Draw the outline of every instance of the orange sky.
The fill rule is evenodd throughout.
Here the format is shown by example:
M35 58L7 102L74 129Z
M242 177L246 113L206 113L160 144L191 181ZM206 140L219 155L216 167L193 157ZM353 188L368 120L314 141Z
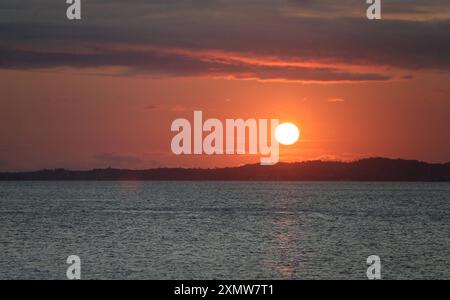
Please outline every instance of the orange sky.
M334 84L308 84L185 78L173 79L126 78L67 73L61 77L59 72L40 72L2 71L0 87L3 95L0 107L1 129L1 157L16 169L35 169L47 167L84 168L107 166L141 168L160 166L194 166L209 167L233 165L258 161L258 157L226 156L176 156L170 153L170 141L174 134L170 130L170 123L181 116L192 120L194 110L203 110L205 118L276 118L296 123L301 129L302 141L294 146L281 146L281 161L292 161L322 158L347 160L375 155L440 162L449 161L450 145L448 131L450 110L449 91L442 88L449 77L429 75L406 81L402 80L382 83Z
M242 36L230 36L220 30L223 38L231 38L232 44L220 44L214 38L215 22L208 18L214 13L214 8L199 15L198 22L212 25L210 37L198 36L200 29L196 27L185 29L189 36L174 34L179 27L160 29L157 22L165 23L166 14L157 15L159 19L128 25L138 29L144 27L151 31L133 40L99 34L105 41L92 41L87 36L88 29L104 26L118 27L116 23L100 14L94 22L92 17L70 34L77 35L77 43L44 27L39 39L27 35L29 25L18 16L4 19L0 27L16 29L18 34L2 37L0 47L0 98L0 170L30 170L48 168L86 169L111 166L120 168L185 167L220 167L259 162L259 157L245 156L174 156L170 150L170 142L174 134L170 130L171 121L181 117L192 119L194 110L202 110L205 118L275 118L297 124L301 130L301 141L295 146L281 146L281 161L299 161L315 159L351 160L363 157L380 156L438 162L450 162L450 73L448 17L443 9L439 20L428 20L429 13L417 17L409 10L396 19L399 8L377 30L374 38L378 40L379 50L364 57L365 46L351 42L352 37L364 39L350 19L342 23L336 33L341 39L331 42L323 33L326 27L317 29L317 34L298 33L304 44L297 44L294 31L292 39L285 30L291 23L299 21L315 24L310 15L320 15L312 6L298 17L279 11L275 17L284 18L267 35L279 39L279 45L256 39L247 45L244 32L265 30L250 25L270 13L262 9L251 24L244 26ZM389 28L410 28L417 25L417 32L397 32L398 40L388 33ZM184 7L178 20L187 22L193 18L192 11ZM230 13L239 25L239 15L228 7L218 7L217 11ZM427 37L423 34L434 22L441 26ZM368 21L354 16L356 10L348 9L348 16L359 22ZM167 38L152 40L158 34L152 30L167 32ZM414 38L423 38L429 48L413 43ZM385 38L398 46L380 45L381 38ZM37 26L57 26L38 20ZM395 49L405 44L403 52L395 53ZM0 16L6 14L0 4ZM273 2L264 0L267 7Z

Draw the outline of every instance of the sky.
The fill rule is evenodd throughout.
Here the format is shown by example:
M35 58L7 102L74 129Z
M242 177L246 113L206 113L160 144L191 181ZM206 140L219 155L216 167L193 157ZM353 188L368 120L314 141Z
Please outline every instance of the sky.
M223 167L259 162L259 156L250 155L218 156L175 156L169 147L174 134L170 129L172 121L178 118L193 119L193 110L202 110L205 118L274 118L295 123L301 130L301 139L296 145L280 147L281 161L292 162L318 159L347 161L376 156L438 162L450 162L450 0L391 0L382 2L382 20L373 21L366 18L367 5L364 0L168 0L143 1L95 0L82 1L82 21L67 21L65 1L35 0L1 0L0 5L0 171L18 171L48 168L88 169L110 167L140 169L159 167Z

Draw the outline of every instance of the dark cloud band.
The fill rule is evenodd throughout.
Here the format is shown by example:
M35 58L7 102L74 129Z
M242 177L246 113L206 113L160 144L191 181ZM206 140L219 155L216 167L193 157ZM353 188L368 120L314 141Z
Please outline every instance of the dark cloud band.
M0 14L4 15L6 11L12 12L0 26L0 68L24 69L63 67L85 68L90 67L124 67L128 74L145 73L174 76L223 76L241 78L275 79L309 81L340 81L385 80L392 76L376 71L367 71L360 73L334 67L272 66L239 62L231 60L209 60L172 53L134 51L133 46L152 47L171 47L193 51L217 50L257 57L273 57L288 62L317 62L328 65L343 64L364 67L368 70L375 66L411 70L450 70L450 20L383 20L379 22L371 22L362 17L342 17L342 11L353 10L353 1L340 1L341 12L323 17L320 7L327 11L328 6L336 6L337 1L281 1L266 0L224 1L134 1L126 4L122 1L108 1L108 6L102 1L93 1L89 3L90 9L82 23L71 23L55 15L54 9L49 11L47 16L30 23L20 14L25 8L24 2L5 0L0 6ZM423 3L412 0L405 12L418 13L424 10ZM437 0L432 0L428 10L438 10L449 5ZM29 1L36 11L41 6L54 7L47 1ZM108 49L108 45L129 45L129 50L116 51ZM285 9L294 7L309 12L309 16L299 15ZM394 6L398 12L400 3L393 0ZM64 45L65 51L59 50Z

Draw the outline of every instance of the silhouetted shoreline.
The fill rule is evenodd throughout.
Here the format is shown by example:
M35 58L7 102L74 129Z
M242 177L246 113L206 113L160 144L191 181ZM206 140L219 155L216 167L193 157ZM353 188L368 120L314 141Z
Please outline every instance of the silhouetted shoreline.
M164 168L143 170L103 169L96 169L88 171L74 171L61 169L30 172L8 172L0 173L0 181L29 181L33 180L52 181L123 181L128 180L151 181L412 181L423 181L428 182L437 181L450 182L450 163L440 164L434 164L411 160L376 158L369 158L351 162L323 161L311 161L295 163L280 163L274 166L248 165L239 167L208 169L198 169Z

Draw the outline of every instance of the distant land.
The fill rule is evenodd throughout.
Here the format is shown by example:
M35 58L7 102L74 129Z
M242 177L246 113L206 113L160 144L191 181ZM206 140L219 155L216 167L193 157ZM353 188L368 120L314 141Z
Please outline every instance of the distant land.
M450 182L450 163L442 164L433 164L410 160L379 158L369 158L351 162L321 161L310 161L294 163L280 163L274 166L248 165L237 167L210 169L163 168L143 170L103 169L96 169L88 171L74 171L61 169L30 172L8 172L0 173L0 180L5 181L17 180L22 181L38 180L49 181L104 181L131 180L154 181L160 180L187 181L424 181L428 182L435 181L443 181Z

